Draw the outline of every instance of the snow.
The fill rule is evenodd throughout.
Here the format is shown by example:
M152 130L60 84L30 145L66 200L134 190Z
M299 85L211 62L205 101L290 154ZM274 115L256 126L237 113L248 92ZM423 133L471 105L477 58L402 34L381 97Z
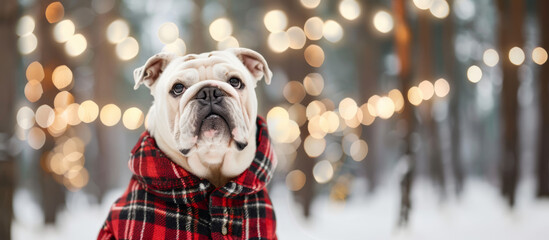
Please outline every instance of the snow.
M478 180L468 180L464 193L460 200L450 197L442 202L428 182L417 180L413 193L413 207L410 218L410 225L405 229L396 228L397 217L399 209L399 185L394 182L381 187L373 196L361 191L362 185L356 183L350 191L354 194L344 203L335 203L325 195L321 195L313 202L311 219L306 220L301 215L301 208L293 199L291 192L282 184L275 185L270 193L277 216L277 233L280 239L317 239L321 240L342 239L394 239L398 240L461 239L546 239L549 234L549 201L534 199L534 185L532 181L524 181L519 188L516 208L510 209L499 195L498 190L486 182ZM27 190L19 190L16 194L14 202L15 217L12 227L13 239L95 239L111 204L123 192L122 188L109 192L101 205L90 203L84 192L69 193L66 208L58 214L58 220L56 226L44 226L40 220L43 215Z

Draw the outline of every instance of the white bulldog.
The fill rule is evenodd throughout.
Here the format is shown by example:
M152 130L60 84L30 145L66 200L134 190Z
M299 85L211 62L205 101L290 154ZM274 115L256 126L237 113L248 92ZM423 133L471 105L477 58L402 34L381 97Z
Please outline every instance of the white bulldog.
M256 150L256 134L257 100L255 90L257 82L264 77L267 84L270 84L272 74L263 56L252 50L244 48L234 48L228 50L178 56L166 53L159 53L148 59L145 65L134 70L135 90L143 83L150 88L154 101L147 115L147 129L155 139L159 148L174 162L196 176L207 179L216 186L224 185L230 179L237 176L250 166Z

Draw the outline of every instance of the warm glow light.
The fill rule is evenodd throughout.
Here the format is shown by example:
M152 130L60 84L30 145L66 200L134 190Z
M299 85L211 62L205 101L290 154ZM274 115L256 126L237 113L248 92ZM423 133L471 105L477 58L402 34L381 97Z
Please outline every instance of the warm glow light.
M318 46L318 45L312 44L305 49L304 54L305 59L308 64L313 67L319 67L323 64L325 57L324 52L321 47Z
M87 46L87 41L83 35L81 34L74 34L65 44L65 50L69 56L77 56L81 54L86 50Z
M339 113L343 119L348 120L354 118L358 110L358 107L356 103L353 99L349 98L344 98L339 104Z
M233 30L233 28L231 22L225 18L218 18L211 23L209 27L209 32L212 38L217 41L221 41L228 37L232 34Z
M450 10L449 5L446 1L447 0L433 0L433 1L429 9L432 15L440 19L442 19L446 18L449 14Z
M50 106L46 105L41 105L36 111L35 118L38 125L43 128L46 128L53 124L55 117L55 113L53 109Z
M25 86L24 90L24 94L28 101L33 102L34 102L38 101L41 97L43 93L43 91L42 86L40 82L36 80L29 80Z
M237 39L235 37L231 36L230 36L219 42L217 44L217 48L218 50L222 50L230 48L237 48L239 47L239 43Z
M307 128L308 126L308 130L312 138L313 137L318 139L322 139L325 137L326 133L321 126L323 121L321 116L316 115L310 119Z
M65 65L62 65L55 68L52 74L52 79L54 86L60 90L68 86L72 83L73 79L73 74L71 70Z
M467 76L470 82L476 83L480 81L482 77L482 71L478 66L474 65L473 65L469 67L467 71Z
M136 39L132 37L129 37L124 40L116 45L116 53L118 57L122 60L129 60L133 58L138 55L139 49L139 45Z
M74 23L70 20L66 19L56 24L53 30L54 34L54 38L57 42L62 43L66 42L67 41L74 35L75 31L75 27Z
M380 97L381 96L375 95L374 95L370 97L367 102L368 111L372 116L376 117L377 115L377 101L379 101Z
M293 49L299 49L303 48L306 42L306 37L304 32L301 28L296 26L291 26L287 31L287 32L289 39L289 47Z
M51 126L48 127L48 132L54 137L58 137L60 136L66 131L67 127L67 122L65 117L61 114L56 114L54 121Z
M423 100L422 92L418 87L414 86L415 87L411 87L408 91L407 98L408 96L408 101L412 104L416 106L418 106Z
M24 106L25 107L22 107L18 110L16 118L17 120L17 124L23 129L29 129L33 126L35 122L34 117L34 113L32 109L28 107Z
M433 84L429 81L427 80L423 80L418 86L422 93L423 100L427 100L431 99L434 94L434 88Z
M303 86L300 82L296 81L289 81L285 86L283 90L283 94L286 99L289 103L299 103L305 96L306 95L305 90Z
M36 150L41 148L44 144L46 139L46 135L45 134L41 129L37 127L32 127L34 128L30 129L27 137L29 146Z
M404 106L404 99L402 94L398 89L394 89L390 91L389 90L388 96L393 102L395 107L395 111L397 112L401 112Z
M394 25L392 16L389 13L385 11L378 11L375 15L373 20L374 26L378 31L382 33L386 33L392 30Z
M300 0L301 4L306 8L313 9L311 8L316 8L319 4L322 1L320 0Z
M360 14L361 13L361 9L358 3L354 0L342 0L339 4L339 12L345 19L349 20L353 20L357 18Z
M315 164L313 168L313 175L315 179L318 183L325 183L331 180L333 176L333 168L331 164L328 160L322 160Z
M342 39L343 35L343 29L340 24L333 20L326 20L328 21L324 22L323 29L323 36L329 41L334 43L339 41Z
M173 42L169 44L167 44L162 48L162 52L166 52L174 54L180 56L182 56L186 54L186 45L184 41L182 39L178 38Z
M274 33L270 33L268 37L268 44L271 49L275 52L279 53L283 52L288 49L290 44L290 40L288 34L285 32L276 32Z
M350 155L353 160L357 161L361 161L367 156L368 152L368 147L367 143L363 140L360 139L355 141L351 144L350 151Z
M70 104L74 103L74 98L72 94L67 91L62 91L58 93L57 94L54 99L54 107L56 110L63 110L69 106Z
M361 124L368 126L372 124L374 122L375 118L375 116L370 113L368 109L368 103L365 103L359 107L361 114L362 112L362 117Z
M159 28L158 32L158 36L161 42L165 44L169 44L172 43L179 38L179 30L176 24L172 22L167 22L162 24Z
M303 83L305 89L307 93L308 94L314 96L318 96L322 93L324 86L324 80L321 74L317 73L310 73L304 78Z
M97 117L99 113L99 109L97 104L91 100L88 100L81 103L78 110L78 116L82 122L87 123L93 122Z
M306 107L301 104L297 103L298 104L294 104L288 108L289 117L294 121L300 126L304 126L302 125L307 121L306 112Z
M321 115L320 122L320 126L323 131L327 133L334 133L339 127L339 117L335 112L331 111L326 111Z
M323 29L324 25L322 20L318 17L311 17L305 22L304 27L304 31L306 36L311 40L319 40L323 35Z
M546 50L544 48L540 47L536 47L533 51L532 54L532 58L533 60L536 64L540 65L544 64L547 60L548 58L548 54Z
M27 80L34 80L41 81L43 80L45 75L44 72L42 65L39 62L35 61L30 64L29 65L26 70L26 76Z
M16 34L19 36L23 36L33 32L35 28L35 22L33 17L28 15L24 15L26 16L21 17L18 22L16 28Z
M290 191L299 191L305 184L306 180L306 176L301 170L295 169L297 170L293 170L287 174L286 179L286 185Z
M103 124L107 126L113 126L117 124L120 120L121 116L121 111L119 107L114 104L106 104L101 110L100 115L100 119Z
M377 101L376 108L376 113L379 117L383 119L387 119L391 117L395 111L395 105L391 99L392 98L386 97L382 97Z
M283 11L279 10L272 10L265 14L263 21L264 19L264 24L268 31L272 33L274 33L284 31L287 26L287 22L288 22L286 14Z
M326 111L326 107L321 101L315 100L311 102L307 105L306 112L307 119L311 119L315 116L316 116L320 115Z
M289 115L287 111L284 108L280 107L274 107L269 111L267 115L267 119L268 125L274 125L279 124L277 123L287 120L285 119L289 119Z
M60 21L64 16L64 9L63 5L59 2L52 2L46 7L45 14L46 18L49 23L54 23Z
M357 128L361 124L363 116L362 110L359 108L357 108L357 112L353 118L349 119L345 119L344 121L347 126L351 128Z
M499 56L496 50L492 49L489 49L485 51L483 55L483 59L484 63L488 66L493 67L499 62Z
M72 103L66 107L64 112L63 112L62 116L68 124L73 126L77 125L81 123L81 119L79 118L78 113L79 107L80 105L76 103Z
M24 55L26 55L32 53L37 47L38 41L36 37L33 33L30 33L19 38L18 41L18 48L20 53Z
M307 155L312 158L320 156L324 151L326 146L326 142L324 138L320 138L320 139L312 137L313 136L307 136L303 144L304 148L304 149Z
M135 107L133 107L128 109L124 112L122 120L125 127L130 130L134 130L138 128L143 124L144 118L143 112L139 109Z
M287 111L283 108L279 107L274 107L268 112L267 117L267 121L269 129L270 134L274 141L282 143L291 143L295 141L299 137L300 133L298 124L294 121L289 119L289 115Z
M118 43L122 41L128 37L130 32L129 27L127 22L121 19L117 19L112 22L108 25L106 33L108 41L114 44Z
M414 5L418 8L422 10L425 10L430 8L432 4L433 0L413 0Z
M448 82L443 78L440 78L435 82L434 87L435 94L439 97L443 97L447 96L450 90L450 86Z
M521 48L517 47L513 47L509 52L509 58L512 64L517 65L517 66L522 64L523 63L525 59L525 55L523 50Z

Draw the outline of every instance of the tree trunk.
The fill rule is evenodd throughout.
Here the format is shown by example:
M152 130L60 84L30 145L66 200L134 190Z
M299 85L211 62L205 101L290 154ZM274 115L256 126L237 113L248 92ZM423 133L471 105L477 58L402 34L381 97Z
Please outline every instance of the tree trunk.
M412 148L412 140L411 136L416 124L413 112L413 106L409 101L405 101L405 105L401 117L407 124L407 131L405 137L406 143L407 143L404 157L407 166L405 172L402 176L401 183L401 204L398 222L398 226L404 226L408 224L410 210L412 206L411 197L411 192L414 178L415 164L415 157ZM393 8L395 19L395 28L394 32L397 54L401 64L401 71L399 75L402 82L402 92L405 97L408 89L412 86L411 71L410 45L411 43L411 34L406 17L406 4L404 0L395 0L393 3Z
M540 67L539 77L540 91L540 120L539 122L540 126L538 147L537 172L537 183L538 181L537 194L538 197L549 197L549 120L549 62L547 62ZM548 51L549 41L549 30L547 25L549 22L549 1L538 1L539 7L538 5L539 28L541 32L541 41L539 45L545 47Z
M501 191L506 198L509 205L514 207L515 201L515 193L519 176L520 158L519 160L518 131L517 121L518 107L517 95L519 84L519 77L518 72L519 66L516 66L506 59L506 57L510 49L515 46L523 47L523 16L525 9L525 3L522 1L510 1L500 0L497 2L500 13L499 18L500 30L499 39L502 56L503 75L502 98L501 107L502 105L503 125L502 123L503 149L504 153L502 157L501 169L501 182L502 186Z
M14 122L15 88L17 76L16 77L17 64L20 62L19 55L16 51L17 47L17 38L15 34L15 28L18 14L18 4L16 0L10 0L3 3L0 7L0 35L3 36L0 40L0 50L6 57L0 58L0 67L2 88L0 88L0 116L10 116L0 118L0 149L0 208L3 212L0 216L0 239L11 239L11 224L13 216L13 197L16 181L16 162L8 149L9 140L13 136Z

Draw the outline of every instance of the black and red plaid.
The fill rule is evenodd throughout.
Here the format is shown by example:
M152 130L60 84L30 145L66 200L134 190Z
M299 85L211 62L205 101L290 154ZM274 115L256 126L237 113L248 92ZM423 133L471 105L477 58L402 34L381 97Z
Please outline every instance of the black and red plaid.
M99 234L98 239L276 239L276 222L272 204L265 186L271 179L276 163L276 159L270 144L266 123L264 119L257 117L257 149L254 160L249 168L241 174L222 187L217 188L206 180L198 178L171 161L157 146L153 137L147 132L143 133L133 150L129 163L129 167L134 174L126 191L113 205L106 221Z

